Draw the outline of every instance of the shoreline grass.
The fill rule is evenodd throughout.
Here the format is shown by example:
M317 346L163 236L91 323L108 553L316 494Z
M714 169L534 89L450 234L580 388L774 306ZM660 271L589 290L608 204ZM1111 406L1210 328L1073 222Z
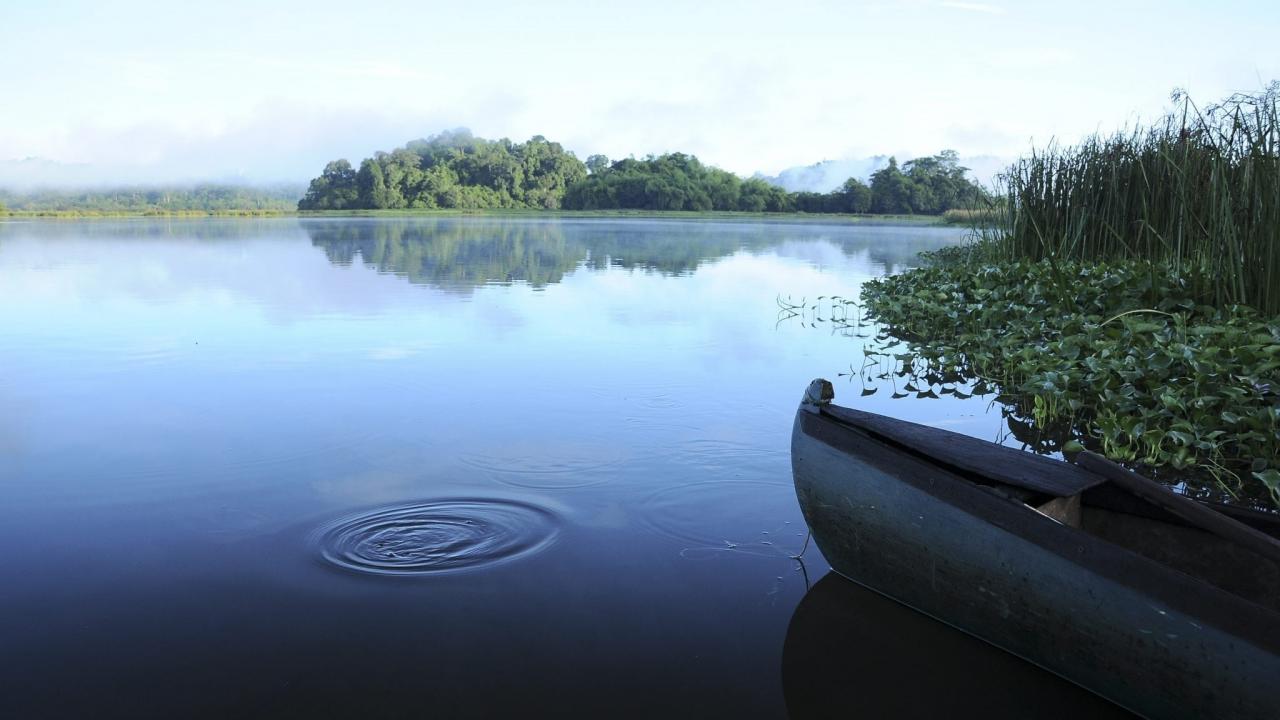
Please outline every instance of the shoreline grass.
M7 219L44 219L57 220L62 219L75 220L136 218L192 218L215 217L238 217L253 218L290 216L298 214L293 211L253 209L237 210L140 210L136 211L116 210L16 210L0 211L0 221Z
M1163 263L1188 275L1196 301L1216 306L1247 305L1266 313L1280 313L1280 81L1261 93L1235 95L1201 110L1183 93L1174 93L1175 108L1155 125L1105 137L1094 136L1073 147L1051 146L1017 162L1004 176L1003 218L997 230L981 232L1001 258L1014 260L1047 261L1145 260Z

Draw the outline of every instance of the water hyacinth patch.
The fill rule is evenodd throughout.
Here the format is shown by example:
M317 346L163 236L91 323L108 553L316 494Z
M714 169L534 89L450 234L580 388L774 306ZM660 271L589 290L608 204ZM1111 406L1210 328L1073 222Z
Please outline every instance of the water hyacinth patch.
M968 248L933 254L929 266L866 283L861 297L869 313L939 374L977 378L992 385L1040 430L1056 434L1067 451L1077 443L1160 478L1186 484L1187 491L1204 496L1227 494L1250 505L1280 504L1280 317L1265 317L1244 306L1212 307L1195 294L1204 284L1187 270L1153 262L987 261L984 253Z

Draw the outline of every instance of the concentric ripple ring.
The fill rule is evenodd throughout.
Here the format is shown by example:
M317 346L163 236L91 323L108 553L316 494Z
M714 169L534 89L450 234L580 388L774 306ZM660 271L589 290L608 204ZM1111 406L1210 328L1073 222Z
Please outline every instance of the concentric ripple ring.
M552 512L533 504L503 499L462 498L447 499L382 508L341 519L317 530L316 537L322 558L341 568L366 573L395 576L417 576L473 569L504 562L539 551L553 542L559 530L558 519Z

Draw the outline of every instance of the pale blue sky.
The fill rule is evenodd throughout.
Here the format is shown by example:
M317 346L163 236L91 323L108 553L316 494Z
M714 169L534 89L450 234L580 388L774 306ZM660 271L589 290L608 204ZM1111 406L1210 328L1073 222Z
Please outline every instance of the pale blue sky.
M1176 85L1206 102L1280 78L1280 2L968 2L935 0L716 2L374 2L20 2L0 0L0 171L0 183L40 174L37 167L3 162L30 156L85 166L76 177L129 181L240 177L252 180L306 179L333 157L359 158L447 128L464 126L485 137L547 135L585 157L598 152L614 157L682 150L737 173L768 172L825 159L892 153L911 156L953 147L963 155L1011 157L1052 137L1070 140L1157 114Z

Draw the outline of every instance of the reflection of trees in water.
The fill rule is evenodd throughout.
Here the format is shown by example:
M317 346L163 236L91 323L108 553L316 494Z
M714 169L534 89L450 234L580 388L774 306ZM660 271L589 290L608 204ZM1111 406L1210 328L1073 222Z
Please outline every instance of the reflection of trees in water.
M463 217L339 218L172 218L72 221L0 222L0 241L25 237L41 240L163 240L213 242L309 238L334 264L351 264L358 254L361 261L380 271L404 276L411 282L462 291L486 283L525 283L537 287L556 283L579 266L597 270L613 267L672 275L688 275L704 265L740 252L773 253L820 265L830 260L833 247L843 256L889 269L914 264L917 253L954 242L958 234L935 228L826 224L817 222L729 221L635 218L533 217Z
M735 232L722 225L683 223L646 223L640 221L629 227L624 222L588 229L583 240L591 252L587 266L597 270L608 266L653 271L668 275L690 274L703 264L734 254L740 250L759 251L778 244L785 238L773 236L759 226L746 226Z
M595 270L611 266L677 275L691 273L703 264L743 251L756 253L807 244L830 243L850 257L865 256L868 262L890 268L913 265L918 251L936 249L955 240L955 235L938 229L895 226L843 226L815 223L571 218L413 217L305 219L285 218L178 218L0 221L0 238L33 237L43 239L191 239L207 241L289 238L302 231L336 263L352 262L358 252L363 261L384 271L401 274L416 282L440 282L448 286L519 280L539 285L556 282L580 263ZM438 266L438 271L427 272L428 265Z
M308 222L303 225L315 246L322 248L333 264L350 264L357 258L380 271L404 276L411 282L451 289L465 289L488 283L525 282L537 288L557 282L580 265L596 270L612 266L676 275L690 273L703 263L733 254L741 249L756 249L779 241L757 234L715 232L712 228L696 226L612 223L608 224L543 221L431 218L398 220Z
M523 282L538 287L558 282L579 265L597 270L612 266L675 275L690 274L702 265L743 251L755 253L772 250L788 243L830 242L847 255L866 254L869 262L891 267L911 263L918 252L947 244L954 239L937 231L906 228L857 228L777 223L656 221L641 219L607 220L583 219L406 218L402 219L305 220L303 226L315 246L322 248L331 262L350 265L358 254L363 262L383 272L401 275L413 282L451 289L465 289L488 283Z
M552 223L476 223L431 219L427 220L357 221L349 220L309 222L303 225L314 245L323 249L330 262L350 265L358 254L362 261L381 272L402 275L412 282L447 289L468 289L482 284L524 282L536 287L558 282L586 258L586 250L568 241L561 227Z

